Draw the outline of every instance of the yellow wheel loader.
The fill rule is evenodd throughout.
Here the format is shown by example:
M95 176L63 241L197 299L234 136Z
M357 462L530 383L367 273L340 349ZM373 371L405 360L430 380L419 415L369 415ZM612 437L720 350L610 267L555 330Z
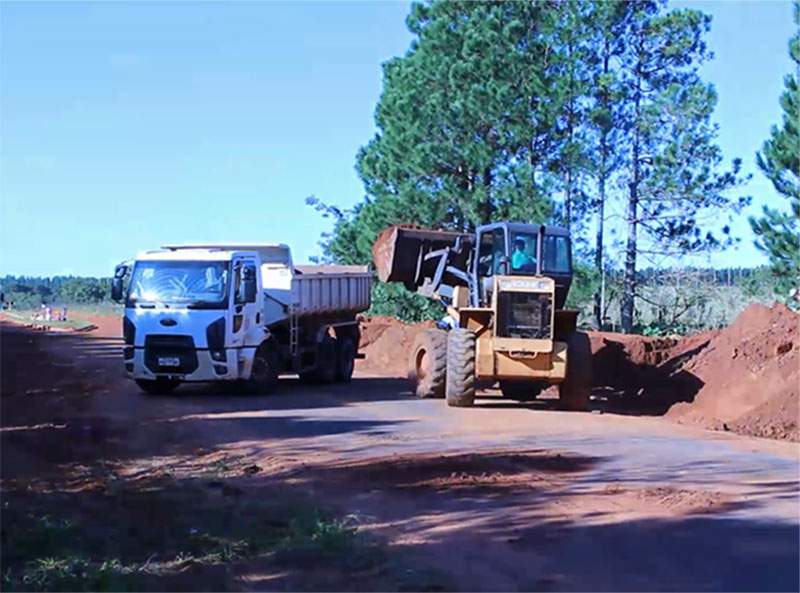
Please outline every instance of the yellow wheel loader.
M588 336L576 329L577 311L563 309L572 278L571 242L567 228L509 222L500 222L479 227L474 235L409 226L395 226L382 231L373 246L373 258L379 278L385 282L402 282L406 288L442 302L447 308L450 330L430 329L418 335L410 357L410 375L417 396L428 398L444 397L451 407L473 406L477 380L498 381L504 397L524 401L534 399L546 385L558 384L561 408L571 410L587 410L592 383L591 355Z

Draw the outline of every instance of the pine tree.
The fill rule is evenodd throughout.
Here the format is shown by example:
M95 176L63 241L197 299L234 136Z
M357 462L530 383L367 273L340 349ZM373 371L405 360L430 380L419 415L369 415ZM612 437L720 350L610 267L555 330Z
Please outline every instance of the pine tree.
M603 328L603 289L605 273L604 246L605 218L608 186L614 174L623 164L624 134L623 106L624 90L614 62L620 58L625 46L622 36L633 5L626 2L595 2L591 6L588 20L590 24L590 42L593 48L587 59L592 78L590 87L593 91L590 97L591 106L588 121L594 158L591 167L597 192L594 202L596 221L594 264L595 274L600 280L593 296L593 327L598 330Z
M757 236L756 245L769 256L772 272L776 279L777 292L785 296L792 296L790 302L796 306L800 301L800 233L797 228L800 215L800 136L797 129L800 124L800 99L798 95L798 80L800 74L788 74L784 82L786 89L779 100L783 111L783 127L772 126L770 138L764 142L762 150L757 156L757 163L762 172L769 178L777 192L789 201L789 211L763 206L763 216L758 219L750 217L749 221L754 232ZM795 65L795 70L800 72L800 34L796 34L789 42L789 54ZM800 27L800 4L796 0L793 6L795 23Z
M471 231L479 224L505 219L543 223L554 215L553 193L562 186L562 155L574 155L578 150L568 144L567 121L571 116L573 146L579 124L575 115L579 102L574 62L565 57L562 16L566 7L553 3L507 2L433 2L414 4L406 23L415 37L407 54L384 64L384 88L375 115L378 132L357 154L357 169L366 190L366 199L351 212L342 214L326 247L329 256L340 261L367 261L372 240L386 226L402 223ZM565 108L569 90L573 92L573 111ZM578 157L574 157L571 171L577 170ZM573 85L566 82L572 73Z
M653 2L635 3L629 22L622 71L627 86L626 103L630 134L630 150L628 158L627 240L625 249L624 286L621 310L621 324L624 332L632 332L637 281L636 268L638 255L677 257L727 245L733 241L729 236L728 215L737 212L749 202L746 198L731 199L727 192L741 183L739 160L734 160L730 171L718 172L722 162L721 151L715 141L718 129L710 121L717 96L712 86L701 82L696 67L710 56L702 37L710 29L710 17L696 10L674 10L665 14L660 13L661 4Z

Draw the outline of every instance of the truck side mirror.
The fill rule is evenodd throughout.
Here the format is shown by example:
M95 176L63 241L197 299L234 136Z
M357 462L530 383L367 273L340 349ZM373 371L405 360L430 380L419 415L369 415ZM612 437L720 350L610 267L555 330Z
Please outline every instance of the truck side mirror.
M123 279L127 272L127 266L123 265L120 265L115 268L114 276L112 280L111 295L112 300L118 303L122 301L123 295Z
M244 302L251 303L256 301L257 285L253 267L243 267L243 278L244 298Z

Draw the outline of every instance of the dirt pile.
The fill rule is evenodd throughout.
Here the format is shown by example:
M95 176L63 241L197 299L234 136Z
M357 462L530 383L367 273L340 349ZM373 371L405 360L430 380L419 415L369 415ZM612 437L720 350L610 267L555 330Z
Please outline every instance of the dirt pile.
M800 440L800 431L798 427L800 380L800 315L777 303L771 307L755 304L750 306L727 328L681 338L655 338L600 332L589 332L593 354L594 398L609 411L661 414L679 422L695 423L705 427L771 438ZM406 324L387 317L361 318L361 350L367 358L359 363L359 371L397 377L406 377L411 346L418 332L436 326L433 322Z
M692 422L708 428L733 431L750 435L781 439L800 440L798 427L800 379L800 316L779 303L769 307L755 303L744 310L729 327L678 339L631 336L598 332L591 334L595 390L594 397L605 398L612 409L663 414L679 422Z
M360 346L360 352L365 355L365 359L358 361L358 370L365 373L374 373L387 376L400 377L406 377L408 372L410 351L417 333L436 326L435 322L431 321L413 324L407 324L390 317L377 316L373 317L360 317L359 324L361 333Z
M779 303L769 307L756 304L745 309L730 326L713 334L694 336L685 340L689 346L707 338L707 344L681 365L681 371L697 378L702 384L692 402L675 404L666 415L679 421L695 422L711 428L724 429L751 435L800 441L798 396L800 389L800 316Z

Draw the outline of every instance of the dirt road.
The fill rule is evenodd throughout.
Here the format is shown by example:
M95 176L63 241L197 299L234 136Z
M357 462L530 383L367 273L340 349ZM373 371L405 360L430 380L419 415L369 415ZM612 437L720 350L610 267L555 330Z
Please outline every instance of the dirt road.
M308 494L385 545L390 553L440 576L424 585L429 589L491 590L797 590L800 552L800 452L797 443L769 441L701 430L648 417L554 411L544 401L528 405L503 400L495 391L486 392L474 409L448 409L442 401L413 399L404 380L358 374L349 385L310 387L290 378L282 380L278 393L268 396L242 396L218 389L183 387L170 397L145 396L121 376L116 338L44 335L3 325L2 478L4 496L22 489L65 490L93 479L108 484L155 475L198 480L214 466L213 486L236 493L237 500L260 496L276 482ZM232 563L225 572L225 586L242 589L341 588L342 581L300 581L258 556ZM344 586L372 588L377 581L351 579ZM382 588L404 587L380 580Z

